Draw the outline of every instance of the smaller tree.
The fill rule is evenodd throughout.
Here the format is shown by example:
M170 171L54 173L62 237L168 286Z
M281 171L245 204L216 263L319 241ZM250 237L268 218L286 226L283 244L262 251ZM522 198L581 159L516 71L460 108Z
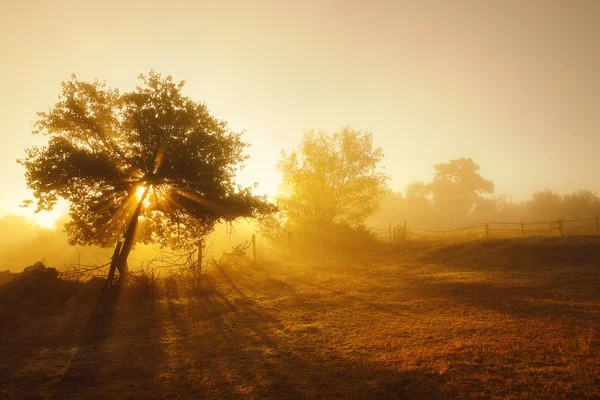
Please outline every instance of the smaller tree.
M599 214L600 208L600 199L593 191L580 189L580 190L564 196L562 203L562 217L583 218L592 217Z
M461 159L449 160L451 162L434 165L435 172L433 181L429 186L432 196L434 205L438 211L442 212L447 215L462 219L471 212L484 194L494 194L494 185L492 181L484 179L479 173L480 167L471 158L459 158Z
M497 217L499 221L505 222L509 222L522 221L526 213L526 201L513 202L511 195L502 194L496 197L496 203L495 208L497 212Z
M562 199L560 195L546 188L545 190L537 191L533 194L532 199L527 204L527 212L530 217L535 220L555 220L560 217L562 204Z
M430 199L430 189L428 185L420 181L414 181L407 185L405 189L405 199L410 215L418 215L427 214L431 212L432 203Z
M381 199L379 210L368 218L365 223L369 226L377 228L387 227L389 222L391 221L397 224L406 218L406 202L402 192L395 192L390 189L387 189Z
M373 147L372 134L346 126L332 135L313 130L306 132L298 150L288 154L282 151L282 158L278 166L283 176L283 187L285 194L276 199L288 222L292 225L303 222L311 222L326 226L332 224L344 224L357 227L378 209L381 198L385 191L386 175L376 168L383 157L382 149Z

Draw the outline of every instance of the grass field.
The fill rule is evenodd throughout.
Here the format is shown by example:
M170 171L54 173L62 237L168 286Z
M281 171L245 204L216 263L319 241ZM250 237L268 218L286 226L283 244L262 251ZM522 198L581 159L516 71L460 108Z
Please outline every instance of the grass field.
M135 301L124 294L111 314L88 320L93 303L70 301L58 308L1 303L0 397L74 399L113 398L182 399L205 398L379 398L600 398L600 240L596 237L563 238L492 240L449 245L407 243L384 247L375 254L352 255L334 260L271 263L234 270L216 269L210 272L214 289L197 298L152 298Z

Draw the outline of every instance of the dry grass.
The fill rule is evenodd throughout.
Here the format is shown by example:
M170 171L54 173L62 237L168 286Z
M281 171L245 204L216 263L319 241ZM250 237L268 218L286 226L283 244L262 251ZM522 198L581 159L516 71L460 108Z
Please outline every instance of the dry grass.
M594 238L499 240L450 245L403 245L373 255L353 256L351 260L270 264L232 271L213 270L214 291L195 299L154 300L131 302L124 297L111 314L85 322L91 307L73 304L57 309L3 307L0 319L4 337L0 346L0 394L10 398L286 398L600 398L600 261L600 242L596 237Z

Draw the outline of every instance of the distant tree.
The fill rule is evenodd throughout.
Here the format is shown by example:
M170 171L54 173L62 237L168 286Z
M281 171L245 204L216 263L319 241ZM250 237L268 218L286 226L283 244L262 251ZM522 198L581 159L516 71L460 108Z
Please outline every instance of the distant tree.
M498 208L497 199L493 198L485 197L480 197L474 200L472 211L469 213L469 217L468 219L470 223L475 223L483 221L491 221L495 219L501 215L500 209Z
M517 222L523 220L526 213L526 205L525 201L513 202L511 196L505 194L501 194L495 198L495 208L497 212L497 217L499 221L508 222Z
M24 240L29 240L39 229L32 223L23 216L10 214L0 218L0 241L3 245L0 249L0 258L5 262L4 252L13 246Z
M286 194L278 198L277 202L289 223L293 224L305 221L323 225L342 224L357 226L361 224L378 209L381 198L385 191L386 175L376 169L383 156L382 149L373 147L372 134L346 126L332 135L313 130L306 132L298 150L288 154L282 151L282 158L278 166L283 176L283 184Z
M580 189L570 194L564 196L562 201L561 214L563 217L584 218L595 216L600 213L600 198L593 192L589 190L584 190Z
M428 201L429 194L430 190L427 184L420 181L416 181L409 184L405 189L406 200L407 199L418 201Z
M494 185L492 181L484 179L478 172L480 168L471 158L459 158L446 163L434 165L434 178L429 187L432 197L434 205L439 212L459 218L462 218L474 210L475 205L480 199L482 195L494 193Z
M545 190L537 191L532 195L532 200L528 201L526 207L527 213L529 217L535 220L547 220L549 221L558 219L561 215L562 199L560 195L546 188Z
M432 204L430 198L429 188L426 183L419 181L415 181L406 186L404 192L405 194L403 204L403 216L398 223L403 223L403 220L407 220L414 224L418 224L429 227L436 218L432 213Z
M383 228L387 227L389 222L391 221L396 224L400 224L406 217L406 204L404 196L401 192L395 192L389 189L387 189L383 195L380 202L379 210L368 218L366 222L370 227L379 228Z
M277 211L258 218L258 230L261 236L266 239L272 244L281 245L285 243L288 228L290 228L290 224L286 220L284 213L280 210Z
M147 76L139 75L143 84L131 92L122 93L99 82L82 82L73 77L62 85L62 94L56 104L47 112L40 112L34 133L43 134L49 137L47 146L27 148L25 159L18 161L25 167L27 184L33 190L38 211L52 209L60 197L69 201L71 221L65 225L71 244L110 246L122 237L123 243L116 265L123 279L127 273L127 259L135 241L158 243L173 247L188 246L197 241L220 221L230 221L240 217L254 217L271 211L272 207L264 197L253 196L250 188L242 188L234 183L235 172L247 157L243 153L246 146L240 135L229 130L226 123L213 117L206 106L182 95L183 82L177 83L151 71ZM145 229L137 230L140 221Z
M420 181L416 181L409 184L405 189L405 200L407 204L407 207L415 212L421 213L430 212L431 205L430 194L430 189L428 185Z

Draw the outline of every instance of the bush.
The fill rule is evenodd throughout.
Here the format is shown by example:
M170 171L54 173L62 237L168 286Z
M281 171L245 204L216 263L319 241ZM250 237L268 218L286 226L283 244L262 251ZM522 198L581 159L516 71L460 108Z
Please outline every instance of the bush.
M380 242L364 228L355 228L345 225L332 224L327 226L321 226L314 224L305 224L292 233L292 245L300 251L318 251L334 253L351 252L359 252L372 250L380 246Z

